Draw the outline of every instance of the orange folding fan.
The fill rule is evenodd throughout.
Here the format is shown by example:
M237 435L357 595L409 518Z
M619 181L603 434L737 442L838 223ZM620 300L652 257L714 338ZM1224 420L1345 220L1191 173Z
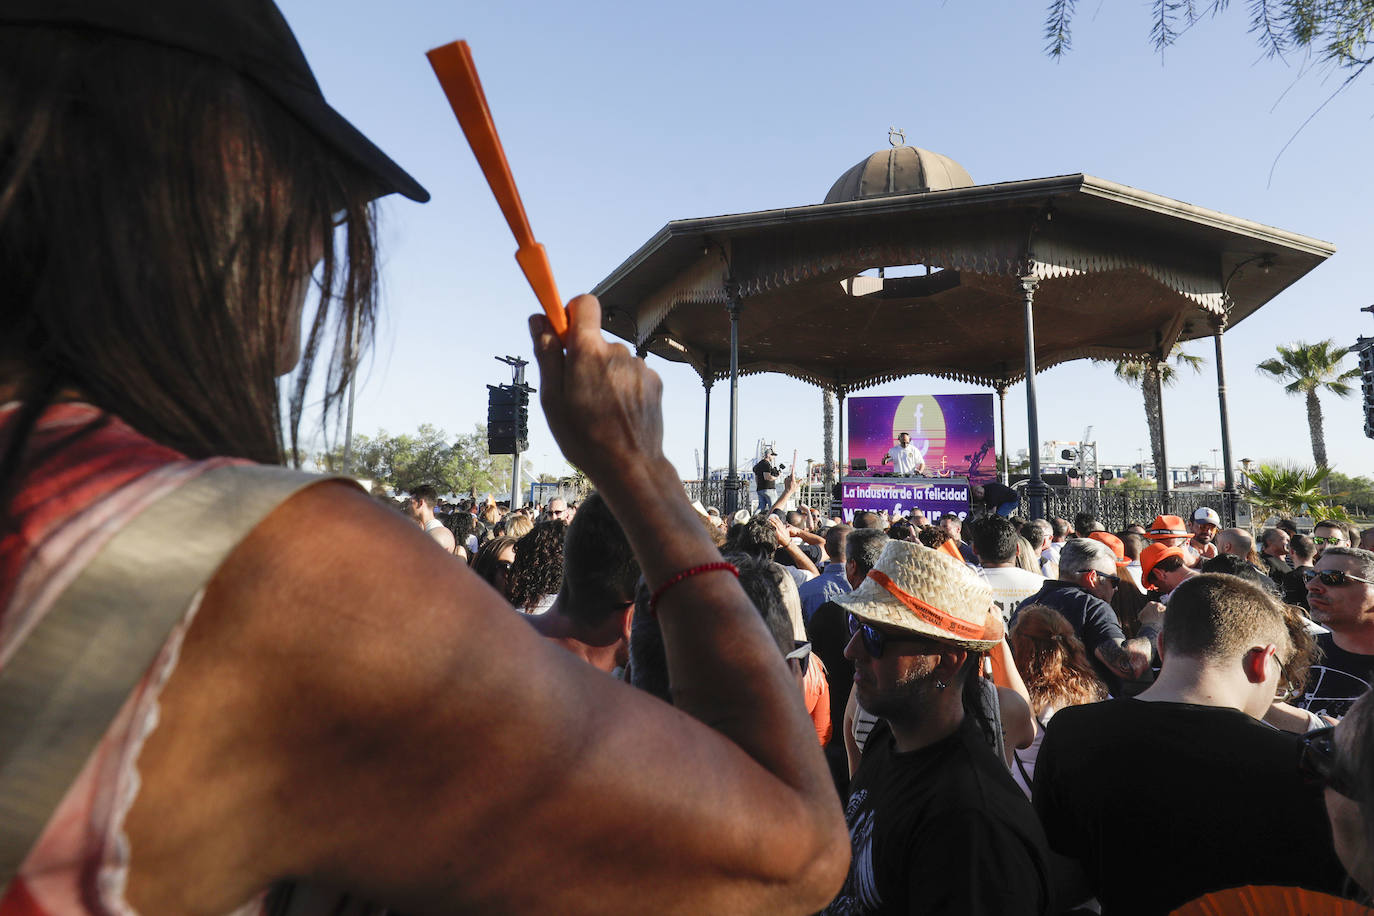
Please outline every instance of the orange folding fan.
M556 333L563 339L568 327L567 314L560 298L544 246L535 240L478 76L466 41L458 41L428 51L427 56L465 134L476 158L518 244L516 258Z

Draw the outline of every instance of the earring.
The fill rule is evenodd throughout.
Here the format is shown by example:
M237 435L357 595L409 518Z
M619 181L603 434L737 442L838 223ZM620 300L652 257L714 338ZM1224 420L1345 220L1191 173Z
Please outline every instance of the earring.
M947 685L942 681L936 679L935 687L940 690L946 689Z

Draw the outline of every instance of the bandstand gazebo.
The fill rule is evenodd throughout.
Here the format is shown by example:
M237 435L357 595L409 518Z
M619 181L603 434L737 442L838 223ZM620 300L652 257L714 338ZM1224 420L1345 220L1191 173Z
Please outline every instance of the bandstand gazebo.
M843 174L821 204L669 222L593 290L603 303L605 329L633 344L638 352L692 365L706 389L705 467L709 467L710 393L715 380L730 380L730 438L726 506L738 499L737 434L738 379L743 373L778 372L816 384L841 399L853 391L901 377L927 375L986 385L1004 398L1008 386L1025 379L1031 464L1028 492L1033 517L1043 516L1045 487L1040 474L1035 371L1075 358L1162 360L1182 341L1214 337L1227 506L1235 498L1221 341L1225 330L1247 317L1335 252L1325 242L1083 174L978 185L950 158L906 145L877 152ZM901 276L860 276L875 268Z

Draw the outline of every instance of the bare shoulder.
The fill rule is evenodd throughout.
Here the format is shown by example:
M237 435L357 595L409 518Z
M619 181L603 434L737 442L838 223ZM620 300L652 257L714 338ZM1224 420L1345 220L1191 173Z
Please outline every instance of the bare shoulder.
M139 759L144 784L126 825L133 856L129 898L140 912L230 911L275 879L289 875L351 890L408 911L606 912L604 894L635 903L639 912L780 912L778 898L809 892L804 912L816 909L814 872L842 873L844 848L814 845L829 831L796 829L820 817L741 749L703 724L602 674L542 637L466 566L440 551L417 526L340 483L321 483L287 500L236 549L214 578L163 698L163 717ZM519 850L520 855L473 855L482 849Z
M447 528L442 526L431 529L427 533L431 539L435 541L448 552L452 553L456 544L454 536Z
M179 663L162 694L159 724L139 758L143 787L125 825L134 853L129 898L143 912L177 912L176 900L195 899L197 908L232 910L264 885L286 874L317 874L329 860L355 863L375 851L367 847L339 850L335 818L370 817L375 838L387 837L394 822L417 814L378 786L408 771L411 789L427 784L438 796L445 790L436 771L415 772L415 752L449 759L449 778L462 778L467 758L451 753L465 739L480 740L483 730L478 704L466 703L485 666L473 663L489 638L513 644L538 657L541 642L482 580L441 550L413 523L346 484L326 481L304 489L280 505L232 552L211 581L183 644ZM402 747L407 734L417 745Z

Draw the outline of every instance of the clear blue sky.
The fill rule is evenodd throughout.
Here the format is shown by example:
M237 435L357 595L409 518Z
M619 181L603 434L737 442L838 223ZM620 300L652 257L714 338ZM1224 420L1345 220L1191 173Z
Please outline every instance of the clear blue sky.
M818 202L841 172L887 144L888 126L903 127L908 142L954 157L980 183L1083 172L1332 242L1336 256L1225 336L1234 457L1311 463L1304 404L1253 369L1277 344L1374 334L1374 320L1357 309L1374 301L1370 286L1374 80L1340 94L1280 151L1343 78L1302 62L1265 60L1248 32L1243 4L1197 26L1161 58L1149 45L1149 7L1143 3L1080 4L1072 54L1058 63L1042 54L1043 7L1038 3L730 3L706 0L690 4L508 2L496 4L282 0L283 7L330 102L427 186L434 199L424 206L393 197L383 205L384 313L378 345L357 398L355 430L408 432L427 422L457 433L485 420L486 384L510 381L496 354L531 355L524 317L538 307L513 259L514 244L422 52L460 37L469 41L536 235L545 243L565 298L592 287L669 220ZM1077 439L1091 423L1103 461L1134 463L1149 446L1138 392L1113 379L1110 368L1078 361L1038 376L1042 439ZM740 458L747 464L759 436L777 439L780 452L821 459L821 395L816 388L778 376L751 376L741 381ZM1211 345L1190 345L1209 365L1164 394L1171 464L1210 463L1220 438ZM702 387L692 370L651 357L665 384L666 452L684 477L693 476L702 436ZM1330 462L1348 474L1374 473L1357 392L1350 400L1323 397ZM563 472L559 450L536 410L527 457L538 471ZM980 388L915 376L861 394L954 393ZM726 389L717 386L712 421L712 465L725 465ZM1008 430L1013 452L1026 446L1024 388L1008 393Z

